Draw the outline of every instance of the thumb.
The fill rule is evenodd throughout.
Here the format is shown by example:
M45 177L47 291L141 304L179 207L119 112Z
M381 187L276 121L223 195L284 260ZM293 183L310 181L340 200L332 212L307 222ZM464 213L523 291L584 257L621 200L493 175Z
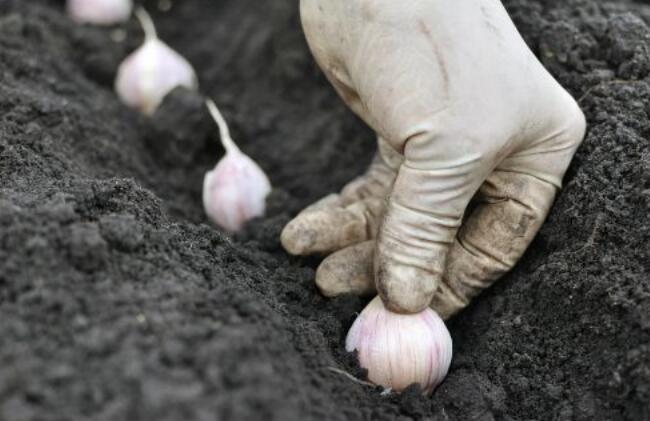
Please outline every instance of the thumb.
M405 160L401 166L388 202L386 213L378 234L375 255L375 280L378 292L389 310L402 313L415 313L423 310L429 305L437 289L445 268L448 251L453 243L467 205L486 177L485 160L481 153L459 147L463 142L443 142L439 139L435 141L424 139L412 139L405 147ZM448 144L450 151L444 150Z

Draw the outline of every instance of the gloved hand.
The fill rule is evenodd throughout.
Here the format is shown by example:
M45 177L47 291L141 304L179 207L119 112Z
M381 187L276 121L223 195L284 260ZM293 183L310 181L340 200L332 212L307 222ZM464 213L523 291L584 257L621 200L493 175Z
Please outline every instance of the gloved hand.
M301 15L307 40L318 63L347 105L378 133L378 154L367 173L344 188L341 194L330 195L307 209L287 225L282 234L282 245L292 254L334 253L319 266L316 282L325 295L378 292L389 310L414 314L430 305L445 319L466 306L472 298L513 267L537 233L547 215L566 170L585 133L585 118L573 98L556 82L527 47L499 0L301 0ZM476 205L466 212L473 197Z

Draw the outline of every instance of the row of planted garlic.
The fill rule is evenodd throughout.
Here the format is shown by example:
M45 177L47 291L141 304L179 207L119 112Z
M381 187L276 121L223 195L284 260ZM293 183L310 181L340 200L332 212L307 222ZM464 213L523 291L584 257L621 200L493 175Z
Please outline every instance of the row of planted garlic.
M203 204L208 217L215 223L230 232L235 232L241 229L247 220L264 215L266 198L271 190L271 184L267 176L257 164L240 150L232 139L226 122L213 100L207 99L206 103L207 107L220 129L221 141L226 153L213 170L205 174L203 186ZM193 90L198 90L198 79L192 65L183 57L158 38L154 23L149 15L142 7L135 9L135 15L139 21L145 34L144 43L124 60L119 67L115 83L115 91L123 102L147 115L152 115L162 102L165 96L178 86ZM129 20L133 11L133 0L68 0L67 9L70 16L77 22L101 25L112 25Z
M346 338L346 351L356 352L360 365L368 371L368 378L376 384L384 386L388 390L401 391L415 382L421 386L423 393L430 394L445 377L450 366L452 354L452 341L445 324L435 312L429 309L414 315L394 314L385 308L380 298L376 297L363 311L355 321ZM226 153L214 169L205 175L203 189L203 204L208 217L219 226L231 232L239 231L247 220L264 215L266 198L272 189L269 179L258 165L240 150L232 139L225 120L214 102L208 98L205 104L219 128L221 141ZM198 83L196 74L190 63L158 38L153 21L142 7L134 11L145 33L144 44L126 58L119 67L114 89L122 101L148 115L152 115L168 93L180 86L197 91ZM67 0L67 11L76 22L103 25L112 25L129 20L133 10L133 0Z

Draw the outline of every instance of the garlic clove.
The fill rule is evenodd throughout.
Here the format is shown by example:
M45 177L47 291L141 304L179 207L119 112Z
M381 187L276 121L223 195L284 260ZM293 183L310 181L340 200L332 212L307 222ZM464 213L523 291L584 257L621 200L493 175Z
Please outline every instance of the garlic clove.
M112 25L127 21L130 17L133 7L133 0L68 0L66 4L67 13L73 20L79 23L87 23L99 25Z
M162 102L165 96L175 88L181 86L194 90L198 87L197 78L191 65L181 56L162 42L158 40L152 40L147 42L125 59L119 68L115 88L118 95L124 103L148 115L152 115Z
M368 379L374 383L398 392L403 390L413 383L419 384L425 394L431 394L447 375L452 360L452 342L450 334L441 318L432 309L427 309L420 313L410 315L394 313L385 308L380 298L376 297L362 312L355 321L346 338L346 351L351 352L356 350L360 366L368 370Z
M203 186L203 204L207 215L214 223L231 232L238 232L248 220L264 215L266 207L266 198L271 191L271 184L268 178L261 168L249 157L241 152L232 139L224 119L215 104L210 99L206 103L213 117L220 127L222 145L226 150L226 154L212 171L208 172L205 176Z
M240 152L229 152L217 165L214 170L207 173L204 179L203 192L203 200L206 213L214 223L231 232L238 232L248 220L265 215L266 199L271 190L271 186L267 177L261 169L252 159Z
M135 108L148 115L152 115L161 103L166 95L175 88L181 86L194 90L198 89L198 83L196 73L188 61L158 38L152 21L148 14L142 9L137 9L136 14L142 25L146 35L144 44L125 59L119 67L115 84L115 90L122 101L131 107Z

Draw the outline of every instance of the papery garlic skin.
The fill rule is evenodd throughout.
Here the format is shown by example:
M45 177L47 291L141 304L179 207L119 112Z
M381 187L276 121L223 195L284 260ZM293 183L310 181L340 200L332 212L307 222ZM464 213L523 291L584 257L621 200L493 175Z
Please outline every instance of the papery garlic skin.
M271 185L269 179L257 164L251 158L238 151L227 153L214 169L205 175L203 187L203 201L206 214L214 223L231 232L238 232L248 220L265 215L266 198L271 191Z
M378 296L365 308L355 321L346 337L346 351L351 352L356 350L360 366L368 370L369 380L388 389L399 392L414 383L419 384L425 394L430 394L446 377L451 363L453 346L450 334L441 318L432 309L427 309L417 314L404 314L394 313L386 309Z
M213 100L207 100L206 104L212 116L219 126L222 145L226 151L225 157L216 165L215 169L206 173L203 185L203 202L205 211L210 220L230 232L238 232L248 220L264 215L266 207L266 198L272 189L270 181L262 169L249 157L241 152L231 137L228 126Z
M141 22L146 34L146 38L144 44L126 58L119 67L115 83L115 90L122 101L130 107L135 108L148 115L152 115L162 102L165 96L175 88L182 86L195 91L198 87L197 76L191 64L183 57L163 42L158 39L151 18L140 8L136 13Z
M68 0L66 6L68 14L73 20L79 23L88 23L98 25L112 25L124 22L130 18L133 8L133 0Z
M191 65L181 56L161 41L156 39L147 42L126 58L119 68L115 86L115 90L123 102L131 107L135 108L148 115L153 114L163 100L165 96L175 88L181 86L191 89L196 90L198 86L196 75Z

